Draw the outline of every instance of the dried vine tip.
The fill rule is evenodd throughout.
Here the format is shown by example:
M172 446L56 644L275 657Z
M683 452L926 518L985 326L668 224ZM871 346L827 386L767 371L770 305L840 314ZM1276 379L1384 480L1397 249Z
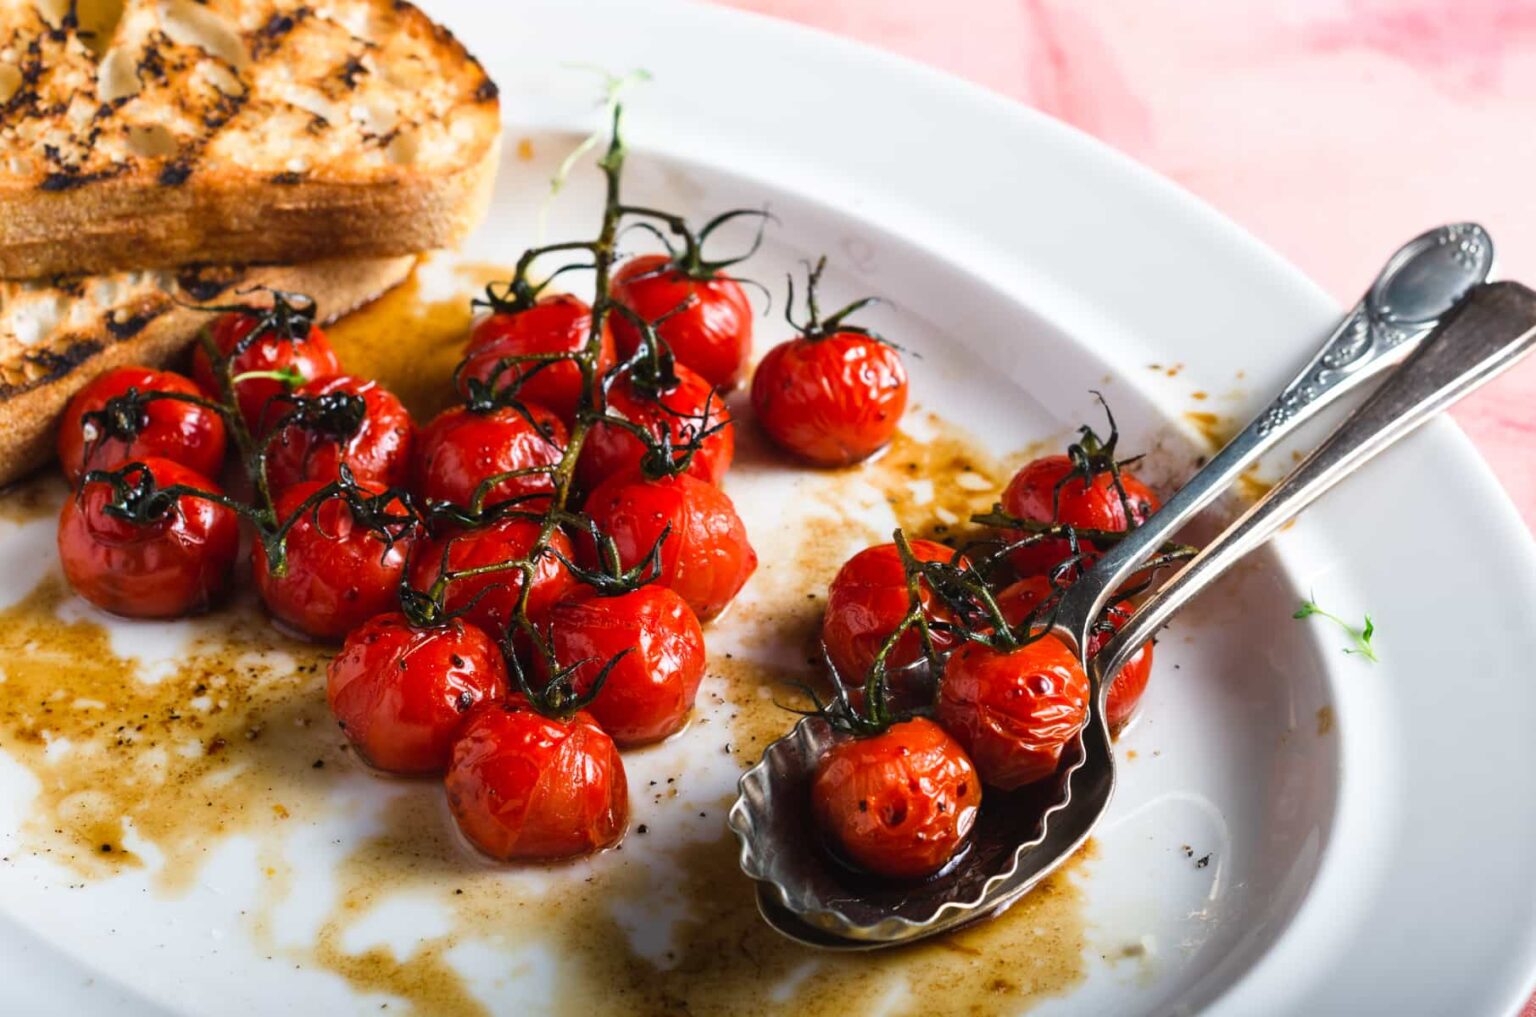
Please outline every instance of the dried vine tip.
M28 56L20 76L0 86L0 277L37 278L201 264L298 264L325 259L395 256L457 245L485 216L499 159L499 90L464 47L413 5L383 0L337 0L308 8L266 0L214 5L185 0L129 0L125 3L60 3L9 3L0 10L0 29L10 49Z
M847 319L861 310L877 303L888 303L882 297L870 296L856 300L830 315L822 316L819 306L819 289L827 261L823 254L814 265L804 261L807 276L806 291L806 318L802 321L795 321L795 290L793 273L787 274L786 322L802 337L813 341L841 332L861 335L897 349L901 348L868 328L848 323Z

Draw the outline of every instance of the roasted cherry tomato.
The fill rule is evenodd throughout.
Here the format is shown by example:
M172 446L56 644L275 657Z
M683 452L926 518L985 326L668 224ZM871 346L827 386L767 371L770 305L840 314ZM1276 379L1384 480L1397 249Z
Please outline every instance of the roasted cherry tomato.
M277 491L305 480L326 482L337 480L344 464L356 480L391 487L404 487L409 479L411 455L416 433L414 422L399 398L375 382L342 375L313 381L297 389L298 403L274 402L270 410L279 420L289 420L266 439L266 467L269 484Z
M320 639L340 639L363 622L397 608L397 592L418 527L408 508L396 498L378 508L387 518L376 532L357 519L346 498L335 494L317 501L310 500L327 485L309 480L286 490L277 501L278 518L284 522L298 514L284 538L285 569L281 577L273 574L265 547L258 539L253 552L253 570L257 589L271 614L304 634ZM363 496L382 494L383 487L359 484Z
M823 642L839 678L847 685L861 686L881 647L908 613L909 597L902 561L895 543L872 546L853 556L842 566L829 588L822 629ZM920 634L914 629L902 635L887 658L887 671L894 672L917 661L924 655ZM912 540L909 545L918 561L952 562L956 557L954 549L927 540ZM930 621L950 621L949 609L935 599L925 583L918 587ZM929 629L936 648L943 651L953 644L953 636L940 627ZM892 688L899 692L900 673L890 675Z
M662 545L659 582L681 595L702 622L718 616L756 570L757 557L731 499L717 488L687 474L650 481L633 472L612 478L598 487L588 498L585 509L603 533L614 540L623 566L628 569L644 562L669 525L671 529Z
M1011 480L1002 497L1003 511L1018 518L1105 531L1122 531L1139 524L1161 506L1158 497L1131 473L1121 470L1120 477L1131 509L1128 516L1109 471L1096 473L1090 481L1072 473L1072 461L1063 454L1037 459L1023 467ZM1043 574L1070 557L1070 544L1064 539L1050 539L1018 549L1011 558L1016 568L1024 575ZM1096 550L1090 541L1082 541L1080 548L1090 558ZM1018 532L1010 532L1013 539L1024 536Z
M568 427L572 425L583 394L582 372L574 361L566 360L539 365L535 362L506 364L507 357L581 352L589 341L591 328L591 307L574 295L558 294L541 297L535 305L522 311L493 313L475 325L458 379L461 395L469 395L469 381L479 381L497 392L519 378L527 377L518 388L518 401L539 403L558 415ZM614 342L610 328L605 323L595 375L599 377L614 364Z
M618 654L624 654L609 671L603 685L586 709L622 749L662 740L682 728L692 708L706 665L704 638L698 620L685 601L671 589L653 583L620 595L603 596L584 586L550 610L548 625L558 666L578 665L572 688L579 694L588 692L605 665Z
M644 321L656 323L657 336L665 342L679 362L725 392L734 388L740 380L751 354L753 310L740 284L716 271L704 279L693 279L664 255L643 255L628 260L614 274L611 289L613 299L635 312ZM625 315L615 314L611 319L620 357L631 356L641 343L639 330Z
M1108 692L1105 719L1112 732L1124 726L1134 713L1147 687L1153 662L1153 643L1147 642L1135 653L1112 679ZM1033 576L1020 580L997 594L996 601L1010 624L1018 625L1051 593L1051 584L1045 576ZM1134 612L1134 605L1129 601L1124 601L1106 611L1106 621L1117 629L1122 628ZM1096 655L1112 633L1101 628L1094 632L1089 645L1090 656Z
M502 474L557 465L562 458L568 435L560 419L541 405L529 403L522 408L502 407L485 413L462 406L447 409L424 428L418 441L415 465L415 492L425 502L447 502L468 510L481 483ZM554 489L553 479L547 471L505 478L487 486L481 504L482 508L513 500L525 511L540 511L548 502L548 496Z
M132 366L114 369L95 378L75 395L65 410L57 436L58 457L67 478L73 486L87 469L108 469L136 459L161 458L176 462L208 477L216 477L221 469L226 447L226 430L222 417L214 410L178 399L151 398L140 401L126 397L132 391L144 396L161 392L201 398L203 394L189 378L171 372Z
M516 701L486 704L473 713L454 747L445 783L450 808L463 834L479 849L497 860L553 860L591 853L618 843L628 822L627 777L614 742L586 712L578 712L567 721L545 717Z
M734 426L723 398L701 377L680 364L674 366L678 385L653 397L650 389L635 382L626 368L610 384L607 394L608 411L630 421L658 439L668 434L675 447L689 444L703 436L686 472L718 486L732 463L735 444ZM590 491L607 478L639 466L646 450L641 440L625 428L600 422L592 427L582 448L577 466L577 479L583 488Z
M222 504L191 495L182 495L154 510L159 497L148 493L150 485L159 491L177 484L221 496L221 488L205 476L167 459L145 458L125 474L125 481L139 492L129 497L135 508L147 514L143 521L125 519L107 511L115 496L112 485L104 481L88 482L64 504L57 532L58 551L63 570L72 587L87 600L106 611L132 618L174 618L206 609L225 591L238 548L239 528L237 513Z
M442 773L470 710L483 701L499 701L508 694L506 667L496 643L480 628L458 619L434 627L414 628L402 613L380 614L352 631L327 670L327 698L333 714L359 756L371 766L396 774Z
M295 372L303 383L340 374L341 364L324 333L318 326L311 326L307 334L292 341L269 330L257 338L233 359L232 369L235 376L252 372ZM273 378L251 378L236 384L236 398L241 414L249 427L261 433L283 414L283 403L273 401L290 390L284 381ZM230 312L218 318L211 329L213 342L222 355L227 356L262 322L257 314ZM199 343L193 353L193 372L195 380L210 397L217 399L221 390L206 352Z
M831 467L846 466L864 460L889 443L896 432L907 402L908 380L899 352L889 345L859 332L835 332L824 337L799 337L773 347L757 367L752 381L751 400L758 422L773 441L788 452L815 465Z
M1090 681L1067 646L1053 636L1043 636L1016 649L1004 650L966 641L950 655L940 682L937 713L940 723L964 746L986 784L1008 791L1043 779L1055 773L1064 749L1087 723Z
M424 541L414 550L409 579L416 590L428 591L441 574L445 546L449 571L457 572L520 559L528 555L541 529L536 521L515 517L502 519L482 527ZM447 610L455 612L474 601L465 617L487 631L499 635L514 616L522 585L521 571L510 569L449 581L445 599ZM554 554L572 558L573 548L564 533L558 529L552 532L548 550L538 562L528 603L530 620L542 625L551 607L568 593L576 582Z
M836 742L819 762L811 787L814 820L837 852L856 865L884 878L921 879L943 868L963 846L977 818L982 796L981 782L972 763L958 742L937 724L922 717L895 724L881 734Z

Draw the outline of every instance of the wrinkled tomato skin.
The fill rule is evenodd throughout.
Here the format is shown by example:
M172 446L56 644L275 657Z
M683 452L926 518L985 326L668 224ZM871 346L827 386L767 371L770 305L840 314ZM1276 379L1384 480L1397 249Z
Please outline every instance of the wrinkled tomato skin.
M702 378L680 364L676 368L679 385L654 400L632 383L624 371L614 380L607 393L607 410L636 424L658 438L669 433L676 444L685 443L702 429L721 428L702 440L685 472L719 486L734 459L735 430L723 398ZM639 468L646 449L640 439L621 427L599 423L593 425L581 450L576 469L577 481L584 490L591 490L611 476Z
M839 679L846 685L861 687L882 645L908 613L909 599L904 570L896 544L891 543L869 547L853 556L843 565L829 587L822 629L823 643ZM924 654L920 635L914 628L901 636L887 658L888 671L895 672L918 661ZM950 562L956 556L953 549L929 540L910 540L911 551L919 561ZM926 584L919 589L930 621L945 621L951 615L941 602L936 602ZM936 627L930 631L936 649L942 652L953 644L953 636ZM899 691L901 680L899 673L891 675L893 691Z
M320 396L340 392L362 397L366 413L356 432L345 438L314 432L294 423L277 428L266 440L266 474L272 490L280 491L303 481L329 482L339 479L341 466L345 464L357 481L402 489L409 481L412 450L416 439L416 425L399 398L373 381L343 375L319 379L297 389L297 396ZM281 413L287 404L277 403L273 407Z
M906 407L909 381L899 352L887 344L857 333L839 332L820 339L795 338L772 348L755 370L750 397L759 424L776 445L808 463L825 467L843 467L865 460L892 441Z
M567 721L547 718L515 701L485 704L474 712L454 747L445 783L450 809L461 831L475 847L495 860L556 860L589 854L619 843L627 825L629 808L627 778L615 743L587 713L579 712Z
M343 373L340 362L323 331L313 325L305 338L295 343L271 334L260 337L235 358L232 368L235 376L250 372L296 370L305 383ZM258 378L242 381L235 386L237 405L248 427L260 435L284 414L284 403L276 398L289 391L284 382L275 379ZM253 330L258 320L255 316L232 311L215 320L211 334L216 349L226 357ZM193 353L193 378L210 398L219 400L221 390L206 352L199 343Z
M681 730L691 712L706 666L704 635L695 614L677 593L656 583L616 596L602 596L584 586L552 608L548 620L556 660L564 668L581 662L574 677L574 689L582 695L589 691L607 661L623 653L586 709L621 749L657 742Z
M1135 713L1148 684L1153 663L1154 647L1150 640L1134 654L1111 680L1105 710L1106 723L1112 732L1121 730ZM1043 575L1023 579L1002 590L995 598L1009 624L1018 625L1051 593L1051 583ZM1136 610L1131 601L1123 601L1106 612L1108 620L1117 629L1122 628ZM1094 631L1089 644L1090 658L1096 655L1112 635L1106 631Z
M397 589L403 577L416 530L406 524L396 528L392 542L355 524L351 509L344 499L335 495L306 508L304 502L327 485L312 480L290 488L277 499L278 520L285 522L303 509L285 537L286 570L282 576L273 576L265 546L258 539L253 550L253 574L259 594L271 615L310 638L336 641L369 619L397 609ZM392 515L407 516L406 506L397 500L389 507ZM383 488L373 485L360 485L367 494L382 494Z
M1069 457L1057 454L1029 462L1012 478L1001 499L1004 511L1015 517L1039 522L1069 524L1080 528L1122 532L1128 528L1126 512L1109 473L1096 474L1089 483L1076 476L1062 484L1057 504L1056 486L1073 470ZM1070 546L1065 539L1051 539L1016 550L1011 559L1020 575L1045 574L1070 556ZM1131 506L1130 521L1137 526L1161 506L1156 494L1131 473L1121 470L1121 479ZM1091 562L1099 550L1085 540L1080 546ZM1008 530L1008 539L1019 539L1025 534Z
M527 555L539 535L540 523L522 518L506 518L476 529L440 536L420 543L413 551L409 574L412 587L425 593L439 576L444 546L448 547L448 568L454 572L519 559ZM513 569L450 581L444 602L448 611L457 611L474 601L465 617L491 634L501 634L515 614L522 583L521 572ZM574 553L569 539L558 529L552 532L548 550L538 562L528 603L530 619L542 627L550 608L567 594L577 582L552 552L557 552L570 560Z
M951 653L940 683L937 713L939 721L969 753L985 784L1010 791L1055 774L1064 749L1087 723L1090 681L1067 646L1053 636L1046 636L1007 652L969 641Z
M511 406L480 413L461 406L447 409L424 428L418 441L413 487L424 503L445 502L468 509L478 486L488 478L517 470L558 465L565 449L567 433L561 420L545 407L530 403L525 406L528 418ZM520 510L541 511L555 487L550 475L542 473L504 479L488 488L482 508L515 499Z
M591 336L591 308L584 300L566 293L541 297L533 307L521 311L492 313L474 326L458 380L460 395L469 395L469 380L482 381L498 391L520 377L529 376L518 389L518 401L539 403L558 415L568 428L572 425L584 392L581 368L573 361L554 362L535 370L536 364L510 364L499 370L503 358L544 354L578 353L584 350ZM615 363L615 345L609 323L604 326L595 374L598 378Z
M614 539L624 568L642 563L670 524L670 532L662 546L659 583L680 595L701 622L711 620L721 613L755 572L758 559L731 499L721 490L687 474L651 481L632 473L614 477L597 488L586 501L586 513L596 522L602 533Z
M403 775L440 774L446 769L454 743L471 710L481 702L502 700L509 690L503 657L493 640L477 626L457 619L429 628L414 628L402 613L392 612L376 616L351 632L327 671L327 699L333 714L360 758L378 770Z
M614 300L634 311L643 320L653 323L674 312L654 328L676 359L722 391L731 391L740 381L751 354L753 310L741 285L717 271L709 279L695 280L671 266L666 255L643 255L628 260L614 274L611 290ZM629 358L640 345L641 333L625 315L614 314L612 324L619 356Z
M981 779L960 744L933 721L918 718L893 725L881 734L837 742L819 762L811 788L813 814L818 826L844 858L877 875L894 879L920 879L941 870L963 846L976 821L982 798Z
M150 619L174 618L206 610L225 592L238 549L239 525L235 512L224 505L184 494L166 514L144 526L107 515L103 510L113 496L108 483L88 483L64 503L57 532L58 552L65 576L80 595L101 609L124 617ZM140 461L149 469L158 487L185 485L214 494L223 494L218 485L203 475L168 460L151 458Z
M140 432L130 441L86 434L85 415L102 410L112 399L124 395L131 387L141 393L164 392L201 398L203 392L189 379L176 373L144 367L131 366L114 369L96 377L73 397L64 413L57 435L57 453L67 480L74 486L88 469L109 469L133 460L162 457L209 477L219 476L228 441L224 421L217 412L189 402L161 398L145 402Z

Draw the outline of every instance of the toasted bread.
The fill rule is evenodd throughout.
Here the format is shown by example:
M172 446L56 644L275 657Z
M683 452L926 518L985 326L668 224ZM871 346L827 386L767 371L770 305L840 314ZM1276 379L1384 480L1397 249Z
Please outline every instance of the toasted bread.
M413 257L323 262L305 266L128 273L47 284L0 282L0 484L8 483L46 462L53 455L55 422L71 396L90 379L108 369L129 364L164 365L180 354L211 316L189 305L259 301L260 292L243 295L238 291L261 286L304 293L315 299L322 317L329 320L362 305L402 281L412 269Z
M497 87L452 35L407 2L376 0L0 0L0 278L95 274L190 264L295 264L330 259L403 255L456 244L485 215L498 159L500 118Z

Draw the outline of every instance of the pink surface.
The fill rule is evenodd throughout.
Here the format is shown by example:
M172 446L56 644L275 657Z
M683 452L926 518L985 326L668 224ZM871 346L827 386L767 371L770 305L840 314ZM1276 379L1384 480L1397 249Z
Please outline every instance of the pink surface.
M1536 3L1531 0L1298 0L1294 2L1154 0L970 0L948 5L925 0L719 0L859 39L958 74L1075 125L1179 182L1290 258L1345 303L1353 302L1389 252L1427 226L1466 218L1484 223L1496 238L1499 274L1536 285ZM1527 444L1536 432L1536 364L1533 359L1465 402L1455 413L1534 528L1536 524L1536 476Z

